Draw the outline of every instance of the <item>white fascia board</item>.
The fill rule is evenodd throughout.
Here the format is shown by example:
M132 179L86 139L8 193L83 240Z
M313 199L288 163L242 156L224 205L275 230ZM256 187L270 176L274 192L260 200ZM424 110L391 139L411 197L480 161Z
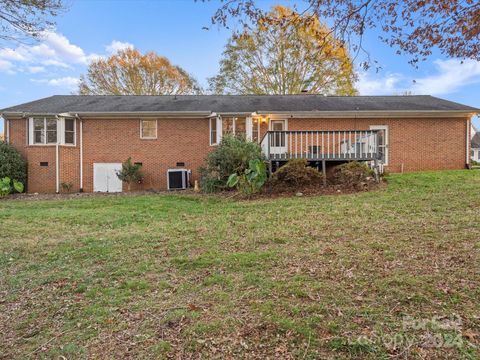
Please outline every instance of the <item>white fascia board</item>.
M55 113L36 113L16 112L5 112L0 114L2 117L7 118L12 118L10 119L16 118L18 119L27 118L39 116L40 117L55 117L59 115Z
M248 116L252 116L252 112L218 112L217 114L221 116L229 117L232 116L243 116L247 117Z

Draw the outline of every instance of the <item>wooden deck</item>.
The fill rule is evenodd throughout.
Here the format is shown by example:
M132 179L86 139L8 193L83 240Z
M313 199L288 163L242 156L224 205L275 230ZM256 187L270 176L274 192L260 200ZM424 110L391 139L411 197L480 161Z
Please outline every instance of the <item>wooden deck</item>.
M378 143L378 130L349 130L345 131L268 131L263 138L261 142L262 152L268 160L286 160L297 158L302 158L308 161L324 160L329 161L368 161L380 159Z

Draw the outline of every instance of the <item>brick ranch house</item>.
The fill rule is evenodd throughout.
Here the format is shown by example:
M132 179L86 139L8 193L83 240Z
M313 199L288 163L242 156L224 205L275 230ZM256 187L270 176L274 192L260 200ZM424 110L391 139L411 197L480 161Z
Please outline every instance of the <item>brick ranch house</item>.
M0 110L5 122L5 137L28 161L28 192L59 192L63 182L72 184L72 191L122 191L122 184L114 174L129 156L133 162L141 163L145 178L140 187L164 190L169 186L168 172L175 169L191 170L190 183L199 178L198 170L207 155L221 140L225 133L244 134L249 139L259 143L273 170L290 158L301 157L320 168L339 162L355 160L374 162L391 172L454 169L468 167L470 155L470 120L479 109L429 96L364 96L346 97L311 95L259 96L87 96L71 95L50 97Z

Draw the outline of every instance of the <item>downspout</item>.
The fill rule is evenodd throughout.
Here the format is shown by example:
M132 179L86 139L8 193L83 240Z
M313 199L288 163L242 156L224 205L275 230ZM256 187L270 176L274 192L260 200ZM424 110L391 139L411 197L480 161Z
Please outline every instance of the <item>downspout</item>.
M57 124L57 132L56 151L55 169L56 171L56 191L57 195L60 191L59 192L60 187L59 168L59 149L58 132L59 128L58 123L59 125L59 120L58 116L56 116Z
M5 141L6 143L10 143L10 127L9 120L5 118L4 117L5 127Z
M79 128L80 133L79 137L80 145L79 144L80 150L80 188L79 190L82 194L83 190L83 119L81 119L76 113L76 118L79 119L80 123Z
M467 129L466 127L466 168L469 168L470 162L470 153L469 148L470 140L470 136L469 131L470 133L470 126L471 118L470 116L467 120L466 125Z

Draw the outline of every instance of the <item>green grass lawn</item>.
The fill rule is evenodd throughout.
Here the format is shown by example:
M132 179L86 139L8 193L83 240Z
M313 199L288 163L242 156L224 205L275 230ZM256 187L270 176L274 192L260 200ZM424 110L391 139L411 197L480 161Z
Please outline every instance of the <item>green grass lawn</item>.
M446 172L390 175L386 190L350 195L287 198L268 200L240 201L211 197L172 195L91 197L72 200L30 201L0 200L0 358L162 358L372 358L478 358L480 341L480 171L453 171Z

